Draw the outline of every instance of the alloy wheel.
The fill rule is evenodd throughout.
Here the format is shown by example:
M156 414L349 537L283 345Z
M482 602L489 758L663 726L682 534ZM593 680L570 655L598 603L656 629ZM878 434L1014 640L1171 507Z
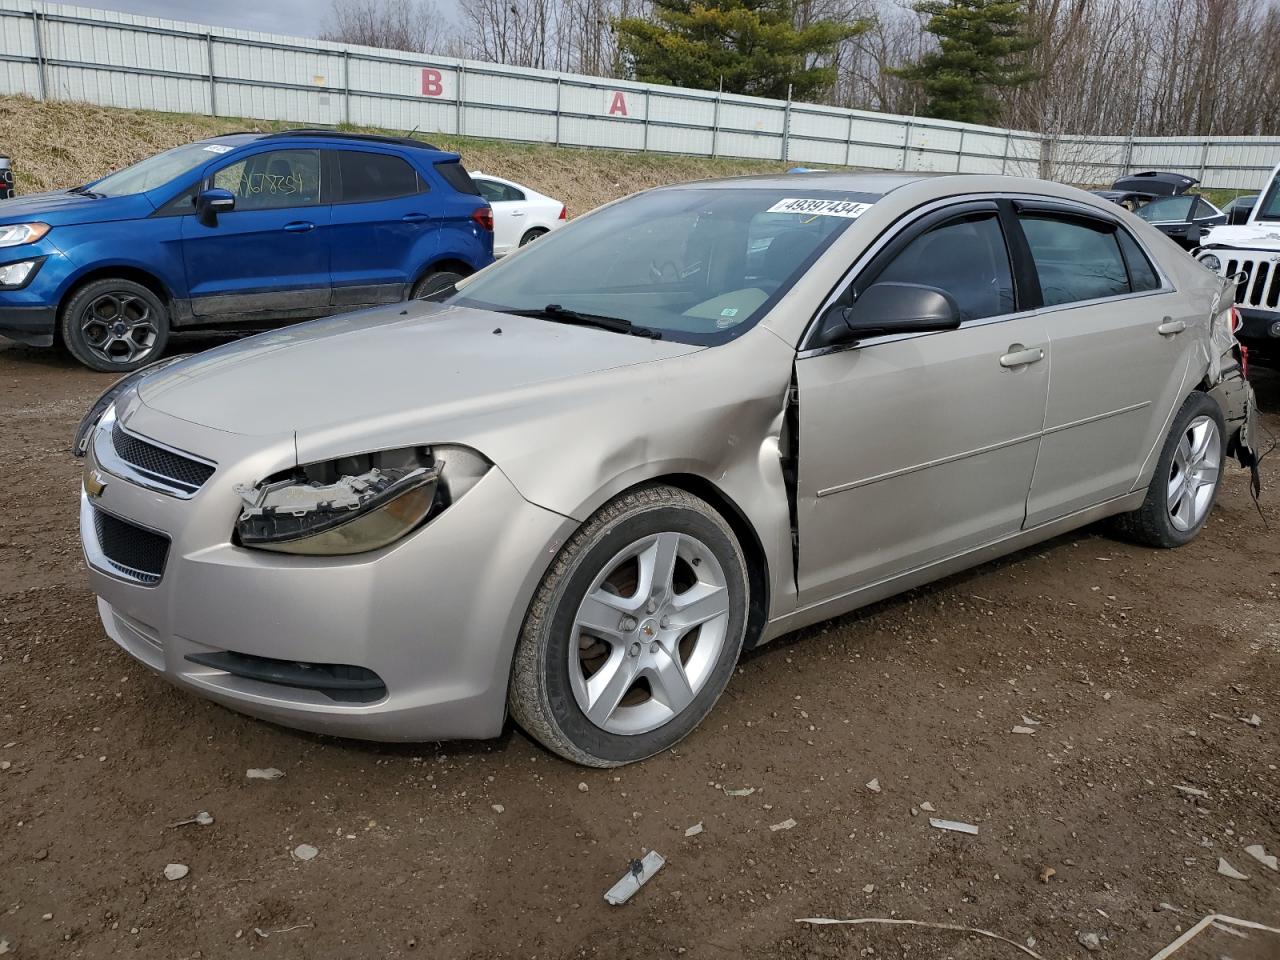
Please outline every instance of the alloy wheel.
M1168 479L1166 500L1171 522L1175 529L1184 532L1194 529L1201 523L1210 507L1220 472L1221 447L1218 428L1212 417L1201 415L1192 420L1184 431L1173 456Z
M150 304L138 296L122 291L112 291L98 296L87 305L80 316L80 326L86 346L96 355L111 364L128 364L140 359L154 349L159 332Z
M611 733L629 735L644 733L667 723L686 709L711 677L727 637L730 615L730 595L724 570L710 549L695 536L667 531L638 540L615 555L593 581L576 613L569 650L569 681L578 706L592 724Z

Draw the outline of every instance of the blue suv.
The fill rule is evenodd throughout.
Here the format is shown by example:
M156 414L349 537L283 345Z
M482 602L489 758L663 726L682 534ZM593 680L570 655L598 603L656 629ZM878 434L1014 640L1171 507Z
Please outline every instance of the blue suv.
M168 150L90 184L67 191L0 200L0 335L44 347L59 339L79 361L96 370L128 372L156 360L164 349L171 330L196 327L267 326L434 294L493 261L493 216L457 156L416 140L320 130L296 130L278 133L226 135Z

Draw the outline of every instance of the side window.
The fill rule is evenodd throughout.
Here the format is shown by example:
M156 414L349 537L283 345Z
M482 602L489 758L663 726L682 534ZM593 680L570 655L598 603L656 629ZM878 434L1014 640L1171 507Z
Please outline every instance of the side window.
M1159 289L1162 283L1150 261L1138 244L1126 230L1120 229L1116 234L1129 273L1130 283L1133 292L1143 292Z
M342 186L342 200L348 203L381 201L415 195L420 192L419 178L413 167L403 159L393 155L340 149L337 154Z
M503 200L503 189L502 185L494 181L482 178L473 178L473 182L479 193L483 198L491 203Z
M504 192L504 199L508 201L524 201L526 198L523 192L509 185L502 185Z
M886 281L914 283L940 288L950 295L958 307L962 321L972 320L1012 313L1014 309L1014 289L1009 259L1002 231L996 213L980 214L940 225L913 239L875 278L875 282Z
M213 176L213 187L229 190L236 196L236 211L274 209L311 206L319 204L321 169L319 150L282 150L253 155L219 170Z
M1202 198L1197 200L1192 217L1192 219L1203 219L1212 217L1217 215L1213 207Z
M1039 278L1044 304L1048 306L1091 300L1130 293L1128 276L1117 239L1118 229L1099 223L1095 225L1084 219L1055 217L1051 215L1023 214L1020 219Z

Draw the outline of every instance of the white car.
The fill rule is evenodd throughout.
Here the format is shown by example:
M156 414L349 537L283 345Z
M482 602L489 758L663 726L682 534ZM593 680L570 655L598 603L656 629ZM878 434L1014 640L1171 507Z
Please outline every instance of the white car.
M546 196L520 184L484 173L472 173L471 177L480 193L491 205L494 216L494 255L498 258L562 225L567 220L567 210L562 201Z

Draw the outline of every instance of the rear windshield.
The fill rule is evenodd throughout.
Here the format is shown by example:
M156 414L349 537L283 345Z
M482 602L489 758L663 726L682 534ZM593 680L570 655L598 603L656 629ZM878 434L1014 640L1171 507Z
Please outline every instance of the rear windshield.
M1197 198L1194 194L1181 196L1157 198L1137 210L1137 216L1149 222L1181 222L1190 220L1192 207Z
M744 188L680 188L655 190L619 202L552 232L511 260L495 265L468 283L450 302L499 311L537 311L552 303L567 310L623 319L661 333L664 338L703 344L721 343L745 332L799 279L820 253L878 199L878 195L812 190L800 182L786 189Z
M230 145L211 144L206 142L184 145L155 155L107 176L92 185L93 191L106 196L120 196L141 193L163 186L235 149Z

